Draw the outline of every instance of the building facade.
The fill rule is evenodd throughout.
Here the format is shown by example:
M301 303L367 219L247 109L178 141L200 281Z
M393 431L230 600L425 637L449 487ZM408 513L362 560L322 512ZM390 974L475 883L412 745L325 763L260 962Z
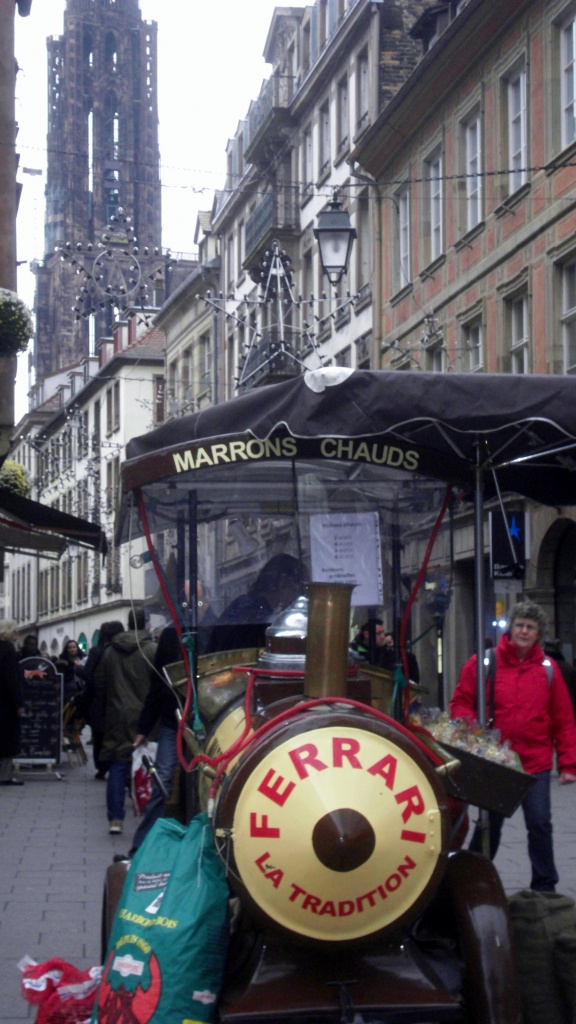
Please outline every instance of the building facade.
M0 287L16 293L17 286L17 254L16 221L19 196L21 187L16 180L19 158L16 148L17 133L15 91L18 66L15 51L15 16L29 16L32 0L0 0L0 137L2 141L0 148L0 233L2 240L0 247ZM14 387L17 367L16 356L0 356L0 460L5 458L9 449L15 414Z
M213 231L219 236L224 304L220 394L228 398L244 388L298 374L303 368L329 364L364 368L377 365L378 351L372 331L373 268L374 222L370 181L350 165L350 152L377 117L382 96L394 92L416 63L420 47L404 30L427 5L407 0L391 5L365 0L319 0L309 7L277 7L272 18L263 52L272 72L227 145L227 180L213 210ZM318 217L336 195L348 210L358 238L346 277L333 289L323 275L314 233ZM288 269L288 278L279 289L272 264L273 287L269 288L271 263L277 250Z
M68 639L76 639L86 650L95 640L102 620L119 619L126 622L129 608L144 599L147 585L153 586L144 573L131 567L128 547L114 547L114 521L119 493L121 463L129 438L152 429L163 416L165 341L163 333L156 328L138 331L136 318L117 324L112 338L101 345L99 359L86 359L39 382L32 394L31 409L18 425L12 456L27 470L33 485L33 496L44 504L101 525L109 544L105 561L98 554L69 546L62 559L13 553L9 563L7 603L22 638L28 631L37 634L40 649L49 656L58 655Z
M375 331L381 338L381 367L396 369L511 374L538 373L574 374L576 365L576 167L575 69L576 5L566 0L469 0L465 3L439 3L427 9L412 30L422 45L422 59L401 89L383 107L379 116L351 155L374 180L373 191L378 197L380 249L377 258L382 290L379 303L374 307ZM558 637L570 662L576 650L576 593L575 586L576 526L574 509L521 505L507 498L506 507L526 516L526 568L524 580L492 579L487 558L487 635L498 635L493 626L521 592L545 606L552 636ZM447 672L453 681L471 648L473 601L471 582L472 531L468 514L462 509L457 513L453 606L446 646ZM448 548L435 554L448 569Z

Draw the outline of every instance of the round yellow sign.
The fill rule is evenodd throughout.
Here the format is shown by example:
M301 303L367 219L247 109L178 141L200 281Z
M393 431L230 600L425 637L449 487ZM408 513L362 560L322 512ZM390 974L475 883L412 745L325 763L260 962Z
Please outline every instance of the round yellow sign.
M233 814L232 837L234 860L243 885L262 912L280 926L309 939L336 942L364 938L395 924L408 913L430 882L444 853L442 837L442 815L435 789L426 772L401 745L394 743L390 736L352 726L338 725L301 732L269 749L244 780Z

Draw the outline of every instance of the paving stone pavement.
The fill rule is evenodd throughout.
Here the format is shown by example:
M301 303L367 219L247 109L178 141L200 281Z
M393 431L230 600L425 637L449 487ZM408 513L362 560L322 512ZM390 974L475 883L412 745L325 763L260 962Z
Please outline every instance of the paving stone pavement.
M128 851L137 822L127 799L124 835L109 836L105 810L105 784L95 780L92 763L58 768L61 778L24 774L26 786L0 788L0 1024L34 1021L37 1009L25 1002L20 993L20 974L16 965L25 953L40 963L58 955L82 970L100 963L100 918L104 874L115 853ZM576 899L576 785L560 787L554 776L553 793L555 849L560 878L559 891ZM504 825L503 840L495 862L508 895L529 886L530 876L523 817L520 810Z
M26 953L40 964L54 956L63 958L78 968L84 969L100 963L100 924L104 874L115 853L125 853L130 847L137 822L127 798L124 835L109 836L105 802L106 784L94 778L95 771L91 761L91 747L86 747L91 762L85 766L58 766L61 779L23 770L24 787L0 787L0 1023L7 1024L35 1020L37 1008L28 1004L21 995L18 962Z

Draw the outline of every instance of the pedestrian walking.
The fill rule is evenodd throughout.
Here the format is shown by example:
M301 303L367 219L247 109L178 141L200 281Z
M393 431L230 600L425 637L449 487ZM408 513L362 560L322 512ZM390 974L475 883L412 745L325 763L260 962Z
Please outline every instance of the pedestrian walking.
M106 649L95 672L95 689L105 703L104 732L100 758L109 765L107 784L107 812L110 834L121 833L125 814L124 806L126 790L130 783L133 745L137 734L138 719L150 686L156 645L145 628L145 617L144 608L129 612L128 630L115 635Z
M95 779L100 780L105 780L109 765L101 758L101 751L104 735L104 723L105 711L104 694L96 692L95 673L106 648L114 636L124 631L123 623L118 620L103 622L99 628L98 642L91 647L82 670L85 683L83 700L86 718L91 730L93 760L96 770Z
M545 631L545 616L538 604L524 600L511 609L508 628L495 648L495 667L486 680L486 719L518 755L524 771L533 776L534 784L522 803L528 838L528 850L532 872L530 888L537 891L554 892L558 879L553 850L550 781L554 758L557 758L561 785L576 782L576 728L571 699L557 663L546 658L541 646ZM475 718L477 711L477 683L476 654L464 666L450 705L452 718ZM504 818L490 811L490 855L493 860L499 846ZM470 846L474 850L481 850L481 831L476 827Z

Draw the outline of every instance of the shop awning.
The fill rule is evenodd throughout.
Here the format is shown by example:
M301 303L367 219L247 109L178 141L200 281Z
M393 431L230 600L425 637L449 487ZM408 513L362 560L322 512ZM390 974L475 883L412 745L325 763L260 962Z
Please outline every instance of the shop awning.
M25 498L5 488L0 488L0 548L13 551L41 553L60 556L69 545L86 547L105 555L107 546L106 537L100 526L78 517L54 509L42 503Z

